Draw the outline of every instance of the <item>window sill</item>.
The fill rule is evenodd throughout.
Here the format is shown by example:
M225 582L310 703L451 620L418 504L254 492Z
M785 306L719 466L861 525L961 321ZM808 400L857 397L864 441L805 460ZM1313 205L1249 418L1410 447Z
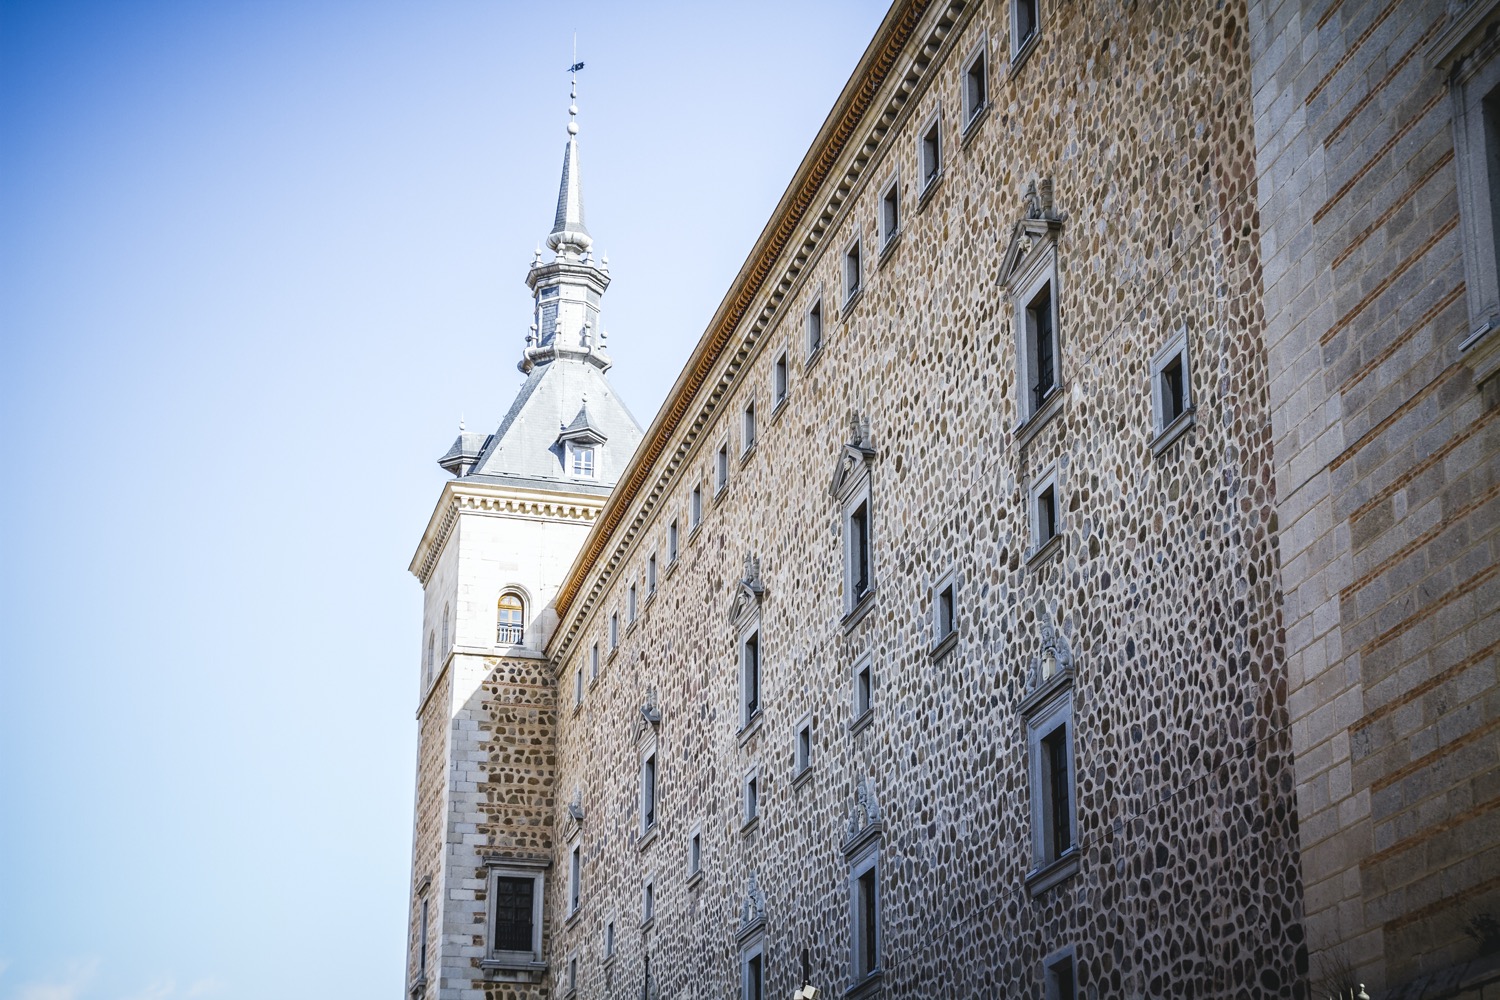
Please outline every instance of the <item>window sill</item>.
M413 997L419 996L425 989L428 984L428 980L425 975L421 975L410 984L408 992Z
M572 927L579 921L582 911L580 907L571 911L565 916L564 923L564 927Z
M1067 668L1059 671L1038 685L1036 689L1024 697L1017 705L1017 713L1027 720L1041 708L1049 704L1055 695L1065 688L1071 686L1074 676L1073 668Z
M919 193L916 207L918 212L922 211L934 195L944 176L943 170L941 168L929 177Z
M810 780L813 769L811 764L801 770L795 773L791 779L790 783L793 788L799 788Z
M703 522L701 518L698 521L690 527L687 539L690 544L695 540L697 535L700 531Z
M742 451L739 456L739 462L742 467L755 455L758 439L751 442L749 446Z
M1008 69L1008 77L1014 76L1036 48L1040 37L1040 27L1034 29L1013 52Z
M935 661L941 659L957 645L959 635L958 630L954 629L947 634L932 647L929 654L930 658Z
M640 922L639 927L643 931L652 927L654 923L654 915L643 918Z
M1056 533L1044 543L1026 556L1027 567L1037 567L1060 555L1062 548L1063 533Z
M987 118L992 106L991 102L987 101L972 113L967 122L962 128L960 136L960 148L964 150L978 133L983 122Z
M1029 894L1034 898L1055 887L1078 872L1080 868L1080 853L1075 845L1053 861L1043 864L1026 875L1026 886Z
M496 979L502 981L525 982L539 982L547 970L547 963L530 959L492 958L481 959L480 968L487 974L486 979Z
M727 481L722 485L717 488L712 499L713 506L717 507L722 501L727 494L729 486Z
M854 735L869 727L874 721L873 706L866 709L850 721L848 728L850 735Z
M660 823L654 823L639 835L637 842L638 849L643 852L653 843L659 839Z
M607 651L605 659L606 664L612 662L617 656L619 650L619 646L617 643Z
M889 236L883 243L880 248L877 260L877 268L883 268L889 259L893 257L896 248L900 242L903 229L898 229L895 233Z
M764 717L762 710L757 709L742 726L737 733L738 742L741 747L745 746L748 742L762 727Z
M776 401L770 414L772 422L776 422L787 408L787 404L789 399L789 393Z
M1060 383L1051 390L1044 402L1014 429L1017 448L1024 448L1034 439L1041 429L1061 411L1064 394Z
M1492 322L1483 324L1460 344L1460 351L1463 362L1471 370L1474 386L1482 388L1500 373L1500 329Z
M844 633L847 634L868 614L874 603L876 588L872 585L861 595L847 614L842 618L841 623Z
M686 880L686 885L689 889L694 888L702 883L704 876L702 867L688 874Z
M1188 431L1195 423L1195 407L1189 407L1156 435L1150 445L1153 457L1159 457L1168 449L1170 445Z
M629 636L635 629L640 621L639 612L636 616L628 620L625 630L625 635Z
M804 363L804 374L809 370L822 358L824 350L821 341L807 356Z
M845 1000L863 1000L880 995L883 977L883 969L876 968L859 979L855 980L849 984L844 993Z
M678 557L674 557L663 567L662 578L664 579L672 573L672 572L677 566L680 560Z
M744 821L740 827L739 832L742 836L747 835L755 831L758 826L759 820L759 813Z

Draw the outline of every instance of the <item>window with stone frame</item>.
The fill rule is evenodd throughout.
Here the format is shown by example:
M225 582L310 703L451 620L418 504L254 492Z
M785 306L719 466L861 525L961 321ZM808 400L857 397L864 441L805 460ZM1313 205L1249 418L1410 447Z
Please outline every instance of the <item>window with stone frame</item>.
M761 802L761 783L759 766L755 765L746 771L742 781L742 829L750 827L759 818Z
M603 950L604 960L607 962L614 958L617 950L616 929L615 919L611 918L605 922L603 938Z
M963 127L966 134L975 126L989 106L989 73L988 36L983 36L966 59L962 75L962 103Z
M742 730L747 727L761 715L761 655L760 632L758 619L742 632L739 641L740 713Z
M873 654L866 654L855 662L852 672L852 693L850 730L857 732L873 722L874 694Z
M610 651L612 652L618 647L620 634L619 623L619 613L616 611L611 613L608 626L608 635Z
M745 406L742 413L742 447L741 452L742 456L746 454L755 446L757 439L757 432L756 411L754 402L750 401Z
M693 486L690 496L689 510L690 530L694 530L701 524L702 516L702 484Z
M640 774L640 833L642 837L655 831L658 817L658 756L656 748L653 743L642 756Z
M597 447L591 444L576 444L569 442L567 448L571 476L577 478L596 478L596 461Z
M882 189L879 202L878 227L879 244L883 255L891 246L894 240L901 230L902 222L900 195L900 176L899 169L892 173Z
M570 995L576 994L578 986L578 957L576 951L569 956L568 960L566 982L566 995Z
M418 926L416 938L417 974L413 989L417 990L426 984L427 980L430 925L430 900L428 896L431 879L426 879L420 889L420 905Z
M1190 374L1187 331L1185 325L1152 357L1150 365L1150 382L1153 410L1152 453L1159 454L1191 426L1194 419L1194 408Z
M680 543L680 532L678 520L674 518L670 523L668 531L667 560L669 566L676 563L679 555Z
M689 881L693 881L702 874L703 858L703 828L701 822L693 826L689 834L687 851L686 868L686 874Z
M542 920L546 861L491 857L485 860L487 900L485 952L481 962L485 968L513 968L532 969L542 966Z
M435 649L436 637L434 631L430 631L427 646L426 665L424 679L424 689L430 685L435 671Z
M1491 1L1470 3L1463 10L1450 2L1448 20L1430 44L1428 58L1437 71L1445 75L1450 98L1465 290L1470 319L1459 349L1476 385L1484 386L1500 373L1500 26L1500 4Z
M881 944L879 865L879 853L873 843L870 849L854 860L850 870L851 955L850 960L851 990L879 975L881 968Z
M810 712L798 722L795 729L793 752L793 782L809 774L813 761L813 717Z
M773 363L772 380L773 415L775 410L785 403L789 393L789 367L787 351L782 351Z
M655 910L654 878L648 876L643 882L642 889L641 922L642 926L648 925L654 920Z
M1014 67L1028 54L1040 35L1041 25L1041 8L1042 0L1010 0L1011 61Z
M842 270L844 301L846 307L855 299L862 288L864 275L862 247L862 236L858 232L846 246L842 260Z
M1045 1000L1077 1000L1073 949L1070 947L1049 956L1044 963L1044 978Z
M568 904L567 913L571 915L577 913L581 906L581 843L575 841L571 848L569 856Z
M718 496L723 494L727 487L729 478L729 444L726 440L719 448L715 456L715 495Z
M934 110L921 131L918 145L919 181L921 189L921 197L924 199L941 178L943 166L942 120L940 108Z
M445 604L442 622L442 642L440 648L446 657L451 648L450 629L450 606Z
M596 642L591 645L589 656L589 669L591 681L597 680L600 670L600 645Z
M632 582L627 589L627 622L633 625L638 616L639 607L638 600L638 585Z
M657 557L654 551L648 558L647 565L646 580L648 600L656 592L658 583L658 572Z
M805 326L807 349L807 356L810 358L818 354L822 347L824 330L822 296L820 294L814 298L805 315Z
M585 683L584 671L581 667L574 672L574 705L575 709L580 708L583 702Z
M740 957L741 981L741 1000L765 1000L764 965L764 934L758 934L742 946Z
M958 608L957 604L958 588L955 574L950 571L935 584L932 590L932 615L933 625L932 644L934 655L944 652L954 644L957 634Z
M875 454L868 424L856 413L850 419L850 440L840 451L829 491L839 505L843 562L844 625L850 628L871 607L876 584L876 571L873 549L875 532L872 517L871 469Z
M1031 543L1029 557L1034 557L1045 551L1052 551L1051 543L1060 538L1062 529L1062 513L1058 467L1054 464L1041 472L1032 483L1028 493L1028 502Z
M1032 868L1027 880L1033 894L1038 894L1077 871L1078 861L1076 799L1076 769L1074 744L1071 678L1063 678L1051 693L1023 711L1027 735L1032 858Z

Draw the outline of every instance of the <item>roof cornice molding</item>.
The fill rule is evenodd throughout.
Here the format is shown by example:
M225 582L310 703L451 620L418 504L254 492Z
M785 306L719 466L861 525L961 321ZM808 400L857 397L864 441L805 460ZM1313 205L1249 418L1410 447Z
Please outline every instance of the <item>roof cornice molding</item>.
M924 17L935 8L948 14L934 51L916 53L922 67L908 70L913 79L899 81L901 102L908 100L918 78L925 84L937 48L945 49L954 20L966 20L967 0L896 0L859 63L787 189L644 438L564 580L555 605L565 619L635 502L659 495L685 461L678 432L695 430L706 419L701 409L711 409L733 372L718 370L744 351L733 342L756 303L769 293L776 299L772 312L785 298L773 294L791 287L792 277L785 277L773 290L767 287L777 265L805 264L809 253L804 243L793 243L800 230L811 227L807 242L816 243L838 212L845 198L837 196L814 217L815 200L844 172L835 170L841 160L853 154L857 164L848 168L857 174L879 148L892 122L871 113L881 93L916 38ZM607 562L606 571L617 563L637 532L629 530ZM881 127L861 144L855 142L857 130L874 118ZM559 655L579 625L557 629Z
M453 480L446 482L408 569L426 587L437 561L461 514L468 513L484 516L501 516L524 520L559 521L590 524L598 517L606 498L595 495L522 489L510 486Z

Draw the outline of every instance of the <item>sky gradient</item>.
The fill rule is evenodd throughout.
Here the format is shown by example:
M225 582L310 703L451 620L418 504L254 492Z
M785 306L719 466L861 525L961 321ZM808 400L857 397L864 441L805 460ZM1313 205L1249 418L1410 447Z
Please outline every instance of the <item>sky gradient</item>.
M464 417L471 429L493 430L522 380L515 367L531 319L526 267L550 226L564 145L572 32L578 33L581 164L589 227L615 281L603 302L616 386L643 425L650 422L887 8L877 0L753 5L242 0L0 3L0 598L0 1000L126 1000L398 997L403 988L422 601L407 566L446 475L435 465Z

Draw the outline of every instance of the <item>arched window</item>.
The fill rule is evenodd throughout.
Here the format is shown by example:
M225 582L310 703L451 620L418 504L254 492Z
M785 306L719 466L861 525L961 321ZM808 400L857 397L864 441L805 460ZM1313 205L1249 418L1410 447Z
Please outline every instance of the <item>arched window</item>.
M512 591L508 591L499 598L497 606L497 644L506 645L521 644L524 640L525 618L524 604L520 595Z
M445 605L443 616L442 635L442 642L441 649L444 651L445 655L450 648L450 605Z
M430 632L428 642L424 685L430 684L433 674L434 666L435 644L435 634Z

